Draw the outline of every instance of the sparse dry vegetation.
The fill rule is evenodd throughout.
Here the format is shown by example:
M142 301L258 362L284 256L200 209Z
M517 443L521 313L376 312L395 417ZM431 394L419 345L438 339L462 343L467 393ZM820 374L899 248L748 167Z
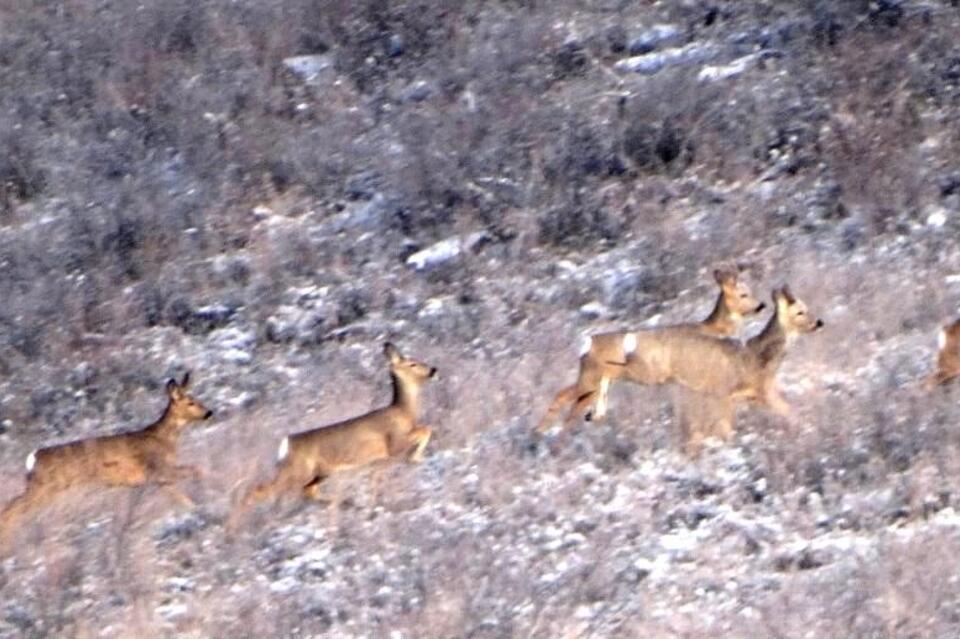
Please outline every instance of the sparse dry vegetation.
M188 487L199 507L186 511L157 491L78 490L40 514L0 568L0 636L466 636L825 636L957 636L957 580L946 560L957 551L960 446L954 385L923 395L916 383L933 370L937 327L955 315L960 293L960 10L954 1L684 3L209 0L109 3L0 2L0 500L22 490L22 459L36 447L131 428L158 411L160 383L189 369L218 420L183 435L183 462L207 466L211 476ZM736 440L692 463L679 453L679 414L691 398L659 389L614 386L608 424L582 426L564 440L530 438L550 393L574 380L579 332L695 320L709 312L710 270L727 259L745 263L759 291L788 282L827 323L827 331L796 345L779 376L796 413L792 421L749 408L739 413ZM441 381L424 397L425 422L435 433L423 465L349 474L333 482L334 506L280 504L243 533L225 537L222 520L246 487L269 475L278 437L363 412L387 399L378 352L385 338L397 339L441 370Z

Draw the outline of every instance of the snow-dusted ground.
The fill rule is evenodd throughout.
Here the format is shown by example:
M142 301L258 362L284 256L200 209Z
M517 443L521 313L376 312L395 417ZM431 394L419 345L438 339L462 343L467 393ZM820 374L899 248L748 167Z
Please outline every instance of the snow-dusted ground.
M366 472L337 482L342 504L289 504L256 513L236 535L228 535L220 524L222 500L215 500L194 513L175 512L166 504L157 518L125 531L107 516L85 527L44 525L43 535L4 562L6 635L95 630L57 620L75 617L98 620L95 635L126 636L134 626L159 635L244 636L264 632L293 636L624 636L646 634L834 636L905 624L941 636L955 626L957 577L948 558L960 545L960 515L937 494L914 494L912 506L888 490L821 493L802 486L779 486L755 460L763 446L757 433L744 434L738 446L710 448L696 464L668 449L644 450L616 422L582 431L554 456L551 439L526 445L528 435L519 423L483 433L467 448L438 450L421 465L380 468L379 491L373 493ZM901 579L919 573L933 585L929 590L919 584L930 618L908 619L911 594ZM50 591L61 592L54 610L40 603ZM803 604L812 596L818 607Z

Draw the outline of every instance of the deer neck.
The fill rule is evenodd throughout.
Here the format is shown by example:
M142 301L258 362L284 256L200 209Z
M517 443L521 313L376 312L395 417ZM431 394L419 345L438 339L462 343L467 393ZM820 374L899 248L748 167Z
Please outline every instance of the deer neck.
M420 390L419 386L408 382L404 382L401 378L394 374L390 374L393 386L393 398L390 406L400 410L411 417L411 419L415 419L418 412Z
M788 341L787 336L779 320L779 314L775 313L760 333L748 340L746 346L758 359L763 369L776 368L783 359Z
M718 297L714 308L710 315L702 322L703 328L708 332L715 335L730 336L736 333L739 327L739 316L731 311L727 305L725 296L721 293Z
M166 408L162 416L153 424L147 428L156 438L175 446L182 430L187 425L188 421L174 414L171 401Z

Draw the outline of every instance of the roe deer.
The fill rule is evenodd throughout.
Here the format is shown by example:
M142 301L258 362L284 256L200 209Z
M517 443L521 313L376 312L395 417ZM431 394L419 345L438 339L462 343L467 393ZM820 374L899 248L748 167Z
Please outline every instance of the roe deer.
M739 278L740 269L716 269L712 275L721 289L714 307L710 315L701 322L628 332L609 332L585 337L581 345L580 366L577 381L557 393L536 430L542 433L552 425L560 411L567 405L572 405L564 423L567 427L593 403L595 408L592 414L587 413L587 419L601 419L605 416L609 383L623 375L622 362L634 350L641 335L656 339L678 332L700 334L718 338L734 336L739 330L745 316L756 314L766 306L754 297L748 285Z
M8 539L17 520L48 501L57 494L75 486L94 484L131 487L155 483L163 486L182 503L192 505L192 501L174 485L183 479L200 477L197 468L176 464L178 439L184 427L191 422L209 419L213 413L185 391L189 385L189 372L179 384L171 378L166 385L168 404L162 416L155 422L141 430L86 439L42 448L30 453L26 460L27 482L25 492L10 502L0 514L0 544Z
M776 311L762 331L742 344L730 339L715 339L691 333L673 333L666 335L639 335L634 351L627 357L620 377L641 384L659 384L675 382L695 391L721 400L723 413L719 423L719 432L725 440L732 435L735 404L747 402L759 403L782 415L789 414L789 406L780 394L775 377L790 341L798 334L811 332L824 327L822 320L813 318L804 303L793 296L786 285L772 293ZM702 439L702 429L694 428L687 443L688 453L696 454Z
M437 369L420 362L404 357L394 345L388 342L383 349L388 360L393 384L393 400L388 406L351 419L284 437L278 449L278 468L273 479L250 490L232 514L228 527L234 527L240 516L257 502L288 490L301 490L304 496L315 499L319 497L318 489L321 482L335 472L402 455L408 455L409 461L419 462L432 433L430 429L417 423L420 390L426 381L436 376Z
M936 366L936 371L927 377L924 382L924 386L928 391L933 389L937 386L945 383L960 375L960 318L952 323L944 325L940 330Z

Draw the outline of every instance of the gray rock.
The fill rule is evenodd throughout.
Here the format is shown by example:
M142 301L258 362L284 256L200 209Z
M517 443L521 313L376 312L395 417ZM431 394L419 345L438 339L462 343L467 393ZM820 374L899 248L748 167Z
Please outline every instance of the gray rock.
M394 34L390 36L387 45L387 54L391 57L397 57L402 55L405 51L405 41L401 34Z
M317 239L323 239L331 231L336 233L348 231L369 231L379 229L393 205L382 193L376 193L370 200L357 202L349 206L342 212L332 216L317 228L316 233Z
M210 342L214 347L219 357L224 361L236 364L245 365L250 364L253 359L253 354L256 344L256 336L254 330L230 326L212 331L209 336Z
M417 80L409 84L400 92L399 99L403 102L421 102L430 98L434 92L434 88L432 84L425 80Z

